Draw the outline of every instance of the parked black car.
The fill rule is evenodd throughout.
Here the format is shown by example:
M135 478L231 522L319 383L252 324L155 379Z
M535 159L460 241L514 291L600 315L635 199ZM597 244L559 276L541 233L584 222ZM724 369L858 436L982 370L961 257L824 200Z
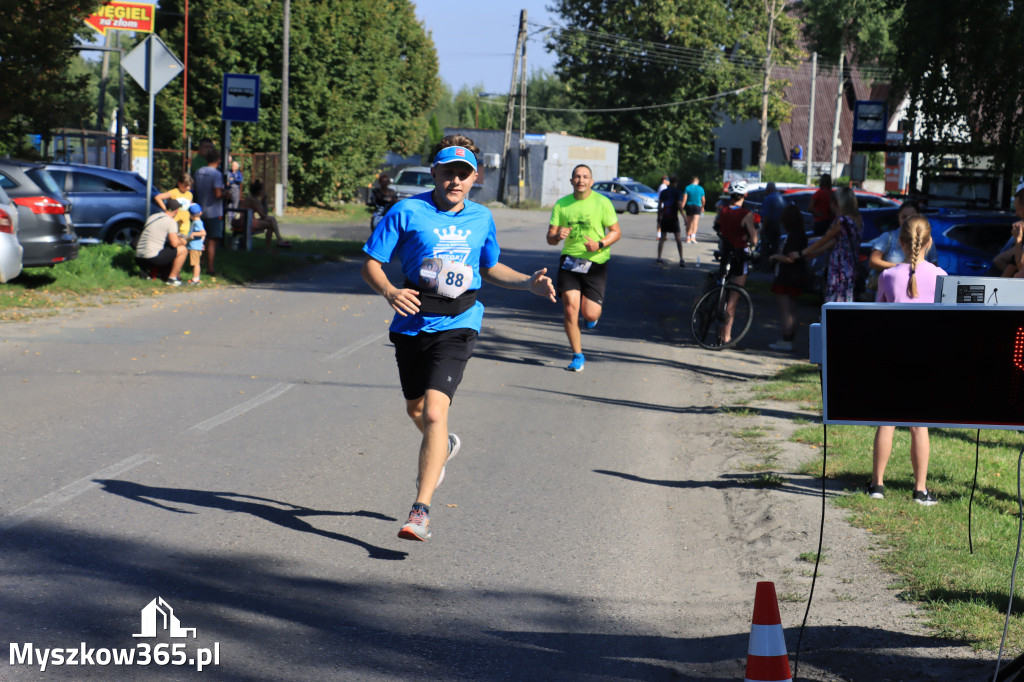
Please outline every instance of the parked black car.
M70 204L44 166L34 163L3 158L0 162L0 185L18 207L19 224L18 229L18 238L24 249L22 261L24 267L50 266L76 258L79 250L79 240L70 217Z
M78 163L49 163L45 167L71 203L71 215L76 233L84 240L97 240L101 242L134 245L140 235L146 219L149 215L161 209L151 200L160 191L153 186L149 203L145 200L146 180L137 173Z

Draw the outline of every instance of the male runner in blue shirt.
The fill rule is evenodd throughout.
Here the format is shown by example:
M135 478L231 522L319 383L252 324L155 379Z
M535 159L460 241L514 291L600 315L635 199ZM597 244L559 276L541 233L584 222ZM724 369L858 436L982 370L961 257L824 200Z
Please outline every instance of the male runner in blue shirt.
M556 302L555 291L545 267L528 276L500 263L495 224L490 209L467 199L477 177L477 148L469 137L448 135L435 147L431 172L436 188L394 204L362 249L367 255L362 271L364 279L397 313L390 326L407 413L422 434L416 502L397 536L404 539L425 541L430 537L429 508L435 488L443 481L446 462L459 451L460 439L448 431L448 411L481 327L484 306L475 299L483 280L509 289L525 289ZM397 255L405 280L399 287L390 282L382 266Z

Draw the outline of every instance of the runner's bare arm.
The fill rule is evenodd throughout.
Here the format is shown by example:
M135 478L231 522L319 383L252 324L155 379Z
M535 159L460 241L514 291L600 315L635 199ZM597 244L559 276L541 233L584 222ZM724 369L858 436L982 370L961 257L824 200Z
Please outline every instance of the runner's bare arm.
M549 245L557 245L562 240L568 238L570 231L570 227L561 227L551 224L548 229L547 236L547 241Z
M420 301L415 290L409 289L400 289L393 286L385 274L381 262L367 256L362 267L362 275L364 279L374 291L383 296L397 313L403 316L413 315L419 312Z
M530 275L518 272L500 262L490 268L480 267L481 277L488 282L504 288L529 290L536 295L548 298L552 302L556 302L555 290L550 278L546 276L547 269L543 268Z
M621 238L621 232L618 222L606 227L606 233L601 242L604 248L609 247ZM585 242L585 247L588 252L595 252L602 248L599 242L593 240L588 237Z

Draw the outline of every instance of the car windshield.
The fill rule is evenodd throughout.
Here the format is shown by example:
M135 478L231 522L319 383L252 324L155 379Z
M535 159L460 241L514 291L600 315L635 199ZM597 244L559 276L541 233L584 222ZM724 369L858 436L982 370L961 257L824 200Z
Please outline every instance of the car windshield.
M656 192L654 189L641 183L627 183L625 186L630 190L637 193L648 194L655 194Z
M431 174L427 172L415 171L400 171L395 179L395 184L400 184L427 187L434 187L434 182Z

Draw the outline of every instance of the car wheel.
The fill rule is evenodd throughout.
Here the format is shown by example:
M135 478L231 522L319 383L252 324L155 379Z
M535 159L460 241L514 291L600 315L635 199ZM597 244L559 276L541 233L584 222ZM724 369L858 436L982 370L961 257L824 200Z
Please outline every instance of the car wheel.
M628 203L627 209L629 213L635 215L639 213L639 206L634 200Z
M127 245L134 248L142 230L140 225L136 223L121 223L116 225L108 232L106 242L112 244Z

